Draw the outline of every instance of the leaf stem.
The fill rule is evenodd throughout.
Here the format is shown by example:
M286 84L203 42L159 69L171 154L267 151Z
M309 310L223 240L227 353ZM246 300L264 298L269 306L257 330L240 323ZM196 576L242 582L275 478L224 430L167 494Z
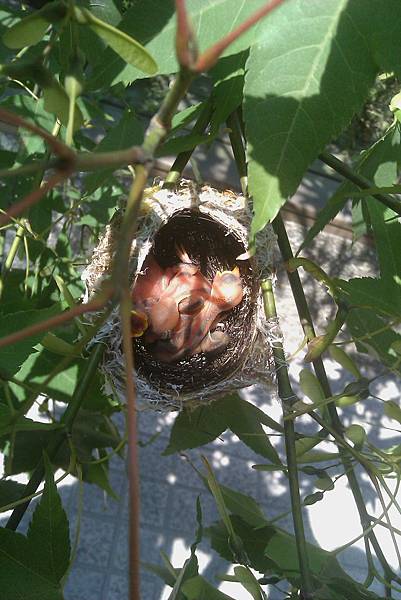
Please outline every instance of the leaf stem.
M303 330L308 340L312 339L316 336L310 311L306 299L298 272L296 270L291 273L287 271L287 274ZM350 488L353 495L360 519L362 529L367 530L370 525L370 520L359 484L348 452L342 445L338 444L339 453L344 466ZM280 212L273 221L273 227L277 237L280 251L285 262L293 258L293 253ZM387 577L393 578L394 574L383 553L374 531L369 531L368 537L365 541L366 552L368 557L370 552L368 539L371 543ZM331 389L323 363L322 358L318 357L312 363L317 377L322 387L325 397L329 399L332 395ZM328 403L328 411L333 429L342 440L343 437L343 428L334 403ZM325 427L324 422L320 426Z
M237 110L228 116L226 123L229 129L229 136L232 148L240 179L241 189L244 196L246 197L247 195L248 182L246 157L241 130L240 121Z
M164 181L163 188L171 189L175 187L181 176L184 169L191 157L194 151L194 149L182 152L178 155ZM208 126L213 109L211 102L207 102L203 108L192 130L191 134L203 134L207 126Z
M300 496L295 442L296 438L293 421L284 420L284 431L292 512L298 556L302 585L302 600L308 600L313 598L313 588L310 570L302 514L302 506ZM290 412L292 404L296 401L296 397L292 389L287 368L282 341L276 340L272 347L278 383L278 392L282 402L284 418ZM277 316L274 296L271 279L264 279L261 283L265 312L268 321L274 326L277 322Z
M320 160L329 166L338 173L362 189L369 189L375 186L373 183L363 176L357 173L346 164L333 155L327 152L322 152L319 156ZM401 202L394 197L388 194L381 194L372 194L373 197L396 213L401 216Z

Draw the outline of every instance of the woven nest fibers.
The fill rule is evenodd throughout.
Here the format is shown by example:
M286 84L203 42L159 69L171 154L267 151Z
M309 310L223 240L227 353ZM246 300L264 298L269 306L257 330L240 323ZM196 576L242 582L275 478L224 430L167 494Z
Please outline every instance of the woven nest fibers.
M228 345L219 353L213 355L200 352L175 362L161 362L152 352L153 344L147 344L142 337L133 338L133 344L139 407L161 410L175 410L188 405L194 406L211 400L232 390L251 385L257 381L270 387L274 377L271 348L272 326L266 322L259 285L259 277L268 274L271 268L275 236L268 226L257 240L255 257L238 260L247 250L247 242L251 216L244 198L230 191L220 192L205 185L194 195L190 183L183 181L175 192L157 187L146 190L136 238L133 242L130 263L130 279L133 287L139 274L146 274L147 265L152 257L163 270L178 264L177 246L183 248L202 273L211 283L217 273L238 267L243 289L242 302L224 314L217 327L229 337ZM109 319L98 333L95 341L101 341L107 346L102 367L109 389L123 400L125 393L125 373L119 310L115 309ZM91 297L104 277L109 276L122 216L117 214L110 223L94 251L91 261L83 275L87 289L87 298Z
M198 391L229 377L239 369L255 335L255 312L257 304L258 286L251 260L236 261L236 257L245 252L245 246L238 236L209 215L189 209L184 209L172 215L166 225L162 226L155 236L152 252L156 260L162 268L170 267L178 262L175 246L177 244L184 247L192 261L211 282L217 271L231 270L237 263L239 267L244 295L240 304L228 312L226 317L218 328L228 334L230 339L228 347L220 354L216 356L199 353L174 363L160 362L153 357L150 347L146 347L141 337L134 338L135 362L138 372L145 378L157 383L160 390L166 390L179 386L182 393Z

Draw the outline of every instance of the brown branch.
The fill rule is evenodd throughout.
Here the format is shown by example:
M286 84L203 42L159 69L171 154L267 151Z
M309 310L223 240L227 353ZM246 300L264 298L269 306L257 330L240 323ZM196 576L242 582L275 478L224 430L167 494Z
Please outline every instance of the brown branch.
M65 171L57 171L47 182L30 193L21 200L15 204L4 214L0 215L0 226L4 225L23 212L35 204L59 183L68 177L72 173L72 169Z
M75 156L75 152L65 144L47 131L27 121L18 115L8 111L7 109L0 108L0 120L18 127L22 127L42 137L50 146L55 154L67 160L73 161Z
M176 0L177 29L176 34L176 54L179 65L184 68L193 69L198 57L198 54L196 41L192 27L187 15L185 0Z
M69 310L43 321L27 327L19 331L13 333L0 339L0 348L14 344L26 338L41 332L50 330L62 324L71 320L75 317L85 313L94 312L102 309L113 294L111 287L108 289L103 289L102 293L98 295L95 299L88 303L78 305Z
M240 36L260 20L284 2L284 0L273 0L263 7L246 20L234 30L205 51L199 58L195 66L195 72L200 73L206 71L213 67L224 50Z

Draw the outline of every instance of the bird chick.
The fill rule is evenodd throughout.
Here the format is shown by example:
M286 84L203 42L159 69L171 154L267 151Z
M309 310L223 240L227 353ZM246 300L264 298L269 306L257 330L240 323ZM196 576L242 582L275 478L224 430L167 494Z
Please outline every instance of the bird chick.
M210 283L200 271L198 266L192 263L184 249L176 245L177 254L181 260L180 263L168 269L168 275L172 275L168 285L160 296L158 301L151 306L149 310L149 319L152 332L148 334L146 341L149 342L156 337L166 337L178 324L180 316L178 306L185 298L192 298L191 302L201 303L211 294L211 287Z
M229 335L222 332L213 332L214 328L220 319L222 313L227 311L236 306L243 300L243 290L238 266L231 271L218 272L214 278L209 297L201 297L201 302L195 295L184 299L178 304L179 320L168 340L159 340L156 344L153 353L158 360L169 363L176 362L186 356L191 356L199 352L217 352L225 349L229 342ZM188 304L192 310L188 311ZM192 308L196 306L196 311Z

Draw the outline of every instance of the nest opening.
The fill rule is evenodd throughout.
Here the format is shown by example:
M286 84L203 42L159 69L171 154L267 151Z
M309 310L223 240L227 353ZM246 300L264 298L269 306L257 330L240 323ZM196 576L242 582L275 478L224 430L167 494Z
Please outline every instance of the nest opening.
M202 273L211 281L218 270L230 270L237 265L240 271L244 294L242 302L229 312L219 327L229 335L231 340L224 352L216 356L208 356L202 353L183 359L176 363L164 363L156 360L141 338L134 338L135 363L138 374L162 390L180 389L180 393L198 392L231 376L242 367L255 335L255 313L257 309L258 281L255 275L255 265L252 259L236 261L236 257L245 252L247 248L238 235L208 214L190 209L176 211L163 226L155 234L151 251L159 264L164 268L178 263L175 245L182 245L194 263L198 265Z

